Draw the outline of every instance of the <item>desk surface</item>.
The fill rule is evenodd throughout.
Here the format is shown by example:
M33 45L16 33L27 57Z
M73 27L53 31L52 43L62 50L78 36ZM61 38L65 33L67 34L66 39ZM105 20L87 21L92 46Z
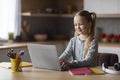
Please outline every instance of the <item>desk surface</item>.
M107 74L99 75L91 75L93 74L89 75L73 75L75 76L70 75L68 71L55 71L51 70L37 69L30 67L21 68L23 69L23 72L11 72L11 71L10 69L2 68L0 66L0 80L120 80L120 75Z

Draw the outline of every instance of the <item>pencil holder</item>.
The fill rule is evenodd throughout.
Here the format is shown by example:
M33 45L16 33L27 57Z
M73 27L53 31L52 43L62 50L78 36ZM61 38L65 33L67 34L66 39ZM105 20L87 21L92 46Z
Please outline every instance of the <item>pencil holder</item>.
M21 63L21 59L12 59L11 57L10 61L11 59L11 68L12 72L22 72Z

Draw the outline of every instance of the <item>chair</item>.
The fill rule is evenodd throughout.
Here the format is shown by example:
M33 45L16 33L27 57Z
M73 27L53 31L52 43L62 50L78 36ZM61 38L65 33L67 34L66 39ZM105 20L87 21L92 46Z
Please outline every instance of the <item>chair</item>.
M117 54L109 53L98 53L98 66L101 66L103 62L104 63L107 63L109 67L110 66L113 66L115 64L113 63L118 63L118 55Z

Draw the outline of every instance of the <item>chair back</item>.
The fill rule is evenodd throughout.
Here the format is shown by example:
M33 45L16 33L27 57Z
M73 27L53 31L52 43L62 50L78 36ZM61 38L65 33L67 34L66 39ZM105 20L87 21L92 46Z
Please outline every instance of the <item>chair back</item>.
M103 62L104 63L107 63L109 67L110 66L113 66L115 64L113 63L118 63L118 55L117 54L109 53L98 53L98 66L101 66Z

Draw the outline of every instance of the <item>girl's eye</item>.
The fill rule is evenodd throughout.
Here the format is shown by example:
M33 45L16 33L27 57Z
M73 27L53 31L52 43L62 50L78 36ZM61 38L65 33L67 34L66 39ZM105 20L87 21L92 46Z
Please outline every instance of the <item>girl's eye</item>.
M77 23L79 24L74 24L74 26L83 26L85 24Z
M79 23L79 25L83 25L83 23Z
M80 25L83 26L83 24Z

